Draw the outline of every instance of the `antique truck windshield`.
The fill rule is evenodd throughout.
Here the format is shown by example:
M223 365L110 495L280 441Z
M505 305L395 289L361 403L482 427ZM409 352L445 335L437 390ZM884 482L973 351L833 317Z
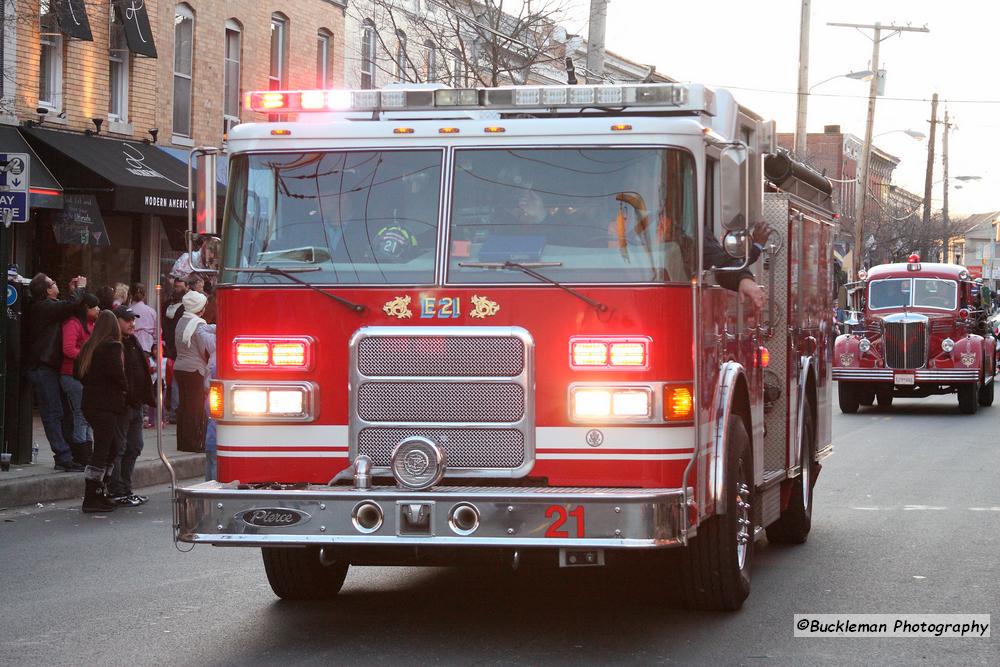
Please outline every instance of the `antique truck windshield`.
M957 307L957 282L950 280L927 278L895 278L872 281L869 290L869 310L876 310L907 307L953 310Z
M460 149L455 152L453 178L441 198L444 154L441 150L343 151L247 154L233 156L225 230L227 266L237 268L275 267L291 271L307 271L309 283L421 285L435 282L442 200L449 214L447 282L467 284L539 282L521 271L496 271L506 260L525 264L560 282L641 283L675 281L687 283L695 270L697 208L694 159L684 151L662 148L534 148L530 149ZM222 277L227 282L263 284L289 281L285 276L231 270Z

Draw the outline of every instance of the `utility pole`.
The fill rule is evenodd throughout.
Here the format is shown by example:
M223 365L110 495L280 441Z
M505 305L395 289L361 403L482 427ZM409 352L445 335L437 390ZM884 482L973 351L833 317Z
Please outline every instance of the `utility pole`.
M862 265L864 234L864 210L867 199L875 103L878 90L878 78L877 74L870 82L865 138L862 149L855 195L855 226L854 271L856 276ZM828 23L829 26L873 30L873 49L870 71L879 73L879 49L881 41L902 32L930 32L927 27L898 26L893 24L883 26L880 22L873 24ZM883 29L890 33L882 38Z
M931 210L931 202L933 179L933 168L935 156L935 149L937 116L938 94L934 93L932 97L931 109L930 128L928 140L928 151L924 191L923 214L923 225L926 231L930 224Z
M942 162L943 184L942 215L943 234L942 243L942 261L947 263L950 234L949 207L948 205L949 185L948 142L950 127L948 111L946 107L944 115L942 141Z
M807 118L808 96L808 75L810 20L810 0L801 0L800 39L800 46L798 80L798 101L796 131L794 145L794 152L799 161L805 161L807 153Z
M591 84L601 83L603 79L605 55L605 39L607 8L609 0L591 0L589 21L588 44L586 67L586 83Z

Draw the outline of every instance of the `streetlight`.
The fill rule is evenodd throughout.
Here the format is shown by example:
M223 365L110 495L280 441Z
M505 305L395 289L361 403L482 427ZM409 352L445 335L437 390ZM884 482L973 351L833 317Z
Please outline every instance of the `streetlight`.
M868 70L851 72L833 76L814 84L804 91L806 80L805 74L800 71L799 92L799 100L797 112L796 129L794 141L794 153L799 160L805 160L807 153L807 113L808 95L818 86L838 78L849 78L857 80L869 80L875 76L875 72Z
M833 76L823 80L809 87L808 92L810 92L817 87L825 83L838 78L848 78L858 80L869 80L876 74L870 70L864 70L862 71L850 72Z

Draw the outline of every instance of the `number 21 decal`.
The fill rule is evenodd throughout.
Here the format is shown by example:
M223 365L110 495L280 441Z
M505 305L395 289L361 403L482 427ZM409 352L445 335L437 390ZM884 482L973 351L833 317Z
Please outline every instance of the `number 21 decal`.
M576 533L575 537L580 538L585 537L585 510L584 506L579 506L567 512L565 507L558 505L554 505L547 508L545 514L546 518L555 518L545 533L545 537L554 538L570 538L569 531L562 529L569 517L575 518L576 528Z

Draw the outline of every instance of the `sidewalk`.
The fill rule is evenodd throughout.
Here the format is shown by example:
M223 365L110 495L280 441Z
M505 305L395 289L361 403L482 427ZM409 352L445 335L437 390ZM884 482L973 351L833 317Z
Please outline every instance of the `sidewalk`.
M40 420L36 413L33 425L33 441L39 447L38 462L34 464L12 465L9 472L0 472L0 509L49 502L82 496L84 484L83 473L58 472L54 470L54 459ZM144 446L133 473L132 482L135 490L169 481L169 473L158 456L155 429L144 429ZM205 455L176 451L176 425L168 425L163 427L163 444L165 453L174 469L178 480L204 477Z

